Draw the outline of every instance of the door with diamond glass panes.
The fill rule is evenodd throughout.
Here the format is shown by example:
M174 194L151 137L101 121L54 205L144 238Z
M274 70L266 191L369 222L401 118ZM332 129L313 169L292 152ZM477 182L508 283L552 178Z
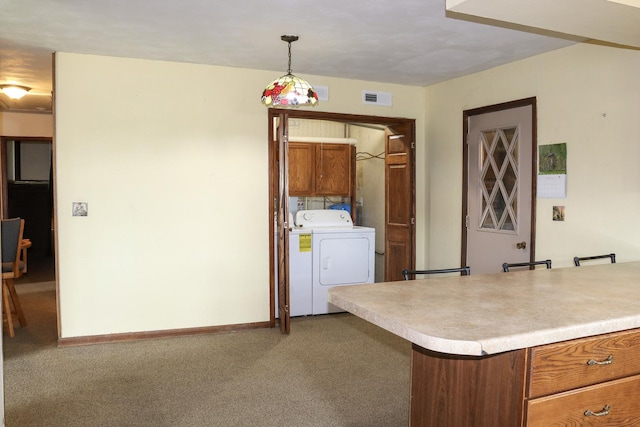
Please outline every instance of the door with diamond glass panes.
M466 234L466 265L470 266L472 274L479 274L500 272L502 263L526 262L532 260L534 244L532 231L533 213L533 173L534 165L533 104L468 116L467 158L468 168Z

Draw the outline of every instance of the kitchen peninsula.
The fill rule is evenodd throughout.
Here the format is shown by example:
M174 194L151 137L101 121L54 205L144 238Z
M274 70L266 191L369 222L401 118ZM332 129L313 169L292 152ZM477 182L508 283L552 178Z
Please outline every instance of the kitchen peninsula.
M411 426L530 426L575 425L640 426L640 411L637 403L640 399L640 262L624 263L470 276L446 277L332 288L329 293L329 302L412 342Z

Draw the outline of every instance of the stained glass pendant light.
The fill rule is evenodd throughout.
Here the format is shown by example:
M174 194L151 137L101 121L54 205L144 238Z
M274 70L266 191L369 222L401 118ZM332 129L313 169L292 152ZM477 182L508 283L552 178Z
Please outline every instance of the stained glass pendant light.
M311 85L306 81L296 76L291 73L291 43L298 40L298 35L282 35L280 39L288 43L288 69L286 74L269 84L264 90L262 94L262 103L266 106L284 107L315 106L318 102L318 98L317 94Z

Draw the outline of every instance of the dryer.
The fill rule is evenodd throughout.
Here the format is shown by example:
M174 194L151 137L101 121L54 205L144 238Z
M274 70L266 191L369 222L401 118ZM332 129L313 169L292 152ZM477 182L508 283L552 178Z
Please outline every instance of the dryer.
M375 273L375 228L354 226L351 217L347 211L337 210L303 210L296 213L295 218L296 232L311 233L311 276L309 280L312 296L312 309L310 314L323 314L344 311L328 302L328 291L331 287L370 283L374 283ZM290 258L290 268L295 268ZM294 285L292 281L292 293Z

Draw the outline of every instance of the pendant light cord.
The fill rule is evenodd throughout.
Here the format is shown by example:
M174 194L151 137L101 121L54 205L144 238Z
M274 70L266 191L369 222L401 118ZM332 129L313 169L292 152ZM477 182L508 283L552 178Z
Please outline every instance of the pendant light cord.
M291 42L288 42L288 71L287 69L288 75L290 75L292 74L291 69Z

